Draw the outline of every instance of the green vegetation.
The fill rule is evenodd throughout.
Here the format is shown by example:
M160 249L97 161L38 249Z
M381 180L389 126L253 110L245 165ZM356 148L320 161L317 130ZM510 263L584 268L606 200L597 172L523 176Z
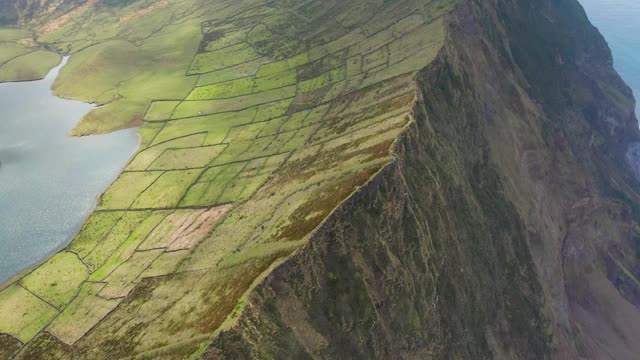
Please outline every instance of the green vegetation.
M105 264L91 274L90 281L102 281L110 274L121 264L125 262L132 256L135 251L146 238L149 234L170 212L165 211L156 211L151 214L136 227L127 238L124 243L122 243Z
M106 132L127 126L140 120L150 100L165 97L182 97L193 85L195 79L184 77L184 69L197 43L194 29L187 26L176 28L169 25L165 30L158 33L141 44L135 45L131 41L117 40L110 40L73 53L70 61L61 72L53 86L54 94L107 105L90 112L72 132L77 135Z
M98 208L101 209L128 209L132 204L136 197L144 191L156 181L162 174L162 172L126 172L121 175L102 196Z
M108 235L101 239L83 259L92 272L102 267L108 260L114 256L119 257L117 251L121 246L144 220L149 215L149 211L131 211L125 213L115 226L111 230Z
M144 120L150 121L159 120L166 120L171 118L173 112L180 101L155 101L151 103L150 107L145 114Z
M135 252L130 258L115 269L109 276L105 278L107 285L100 291L99 295L104 298L110 299L121 298L127 295L139 281L139 275L145 271L157 257L163 253L165 249L157 249L141 252Z
M199 13L193 13L194 0L171 1L170 7L167 1L156 2L144 0L134 1L118 1L109 6L99 6L96 1L89 1L62 17L54 11L30 22L33 32L24 37L34 46L33 51L9 62L0 63L0 81L13 80L26 80L41 77L60 60L60 56L51 51L42 51L39 44L46 44L48 48L71 54L71 58L54 83L53 90L56 95L104 105L87 114L71 133L75 135L102 133L139 124L150 100L165 98L183 98L192 88L197 79L184 76L201 39L199 16L207 16L207 12L216 10L202 8ZM14 40L12 45L0 44L3 54L16 45ZM11 34L7 31L0 31L0 38L6 38Z
M118 301L107 300L97 295L100 289L104 287L104 284L94 283L84 283L81 288L78 297L51 323L47 329L51 334L67 344L72 344L83 336L98 321L117 306Z
M16 41L22 39L28 38L32 35L30 32L22 29L14 28L4 28L0 27L0 42L9 42Z
M254 83L254 77L246 77L221 83L199 87L195 88L185 100L202 100L206 99L229 98L253 93Z
M3 50L0 56L0 62L5 63L22 56L30 52L30 49L27 48L16 43L10 43L3 46Z
M0 331L11 335L24 342L31 340L34 337L59 313L55 307L40 299L35 295L23 287L17 284L9 287L0 292Z
M284 100L293 98L297 90L295 85L285 87L266 91L255 94L234 97L227 99L204 100L196 101L184 101L180 103L174 112L173 119L193 117L198 117L202 115L230 112L236 112L243 109L249 109L264 104L266 105Z
M169 208L176 207L179 201L189 186L195 179L199 175L200 171L194 170L186 170L182 171L171 171L163 173L156 181L143 192L139 196L132 206L132 208L148 209L149 208Z
M0 27L0 82L15 81L34 80L44 78L48 71L60 62L61 58L58 54L44 49L32 39L32 34L28 31L20 29ZM0 13L0 26L2 22Z
M259 58L259 56L249 44L241 43L218 50L197 54L189 70L189 74L202 74L242 64Z
M135 118L141 121L142 148L101 198L96 210L77 236L59 256L83 262L65 282L64 290L48 291L49 278L28 276L29 288L55 303L62 313L46 328L49 333L87 358L164 355L183 359L203 348L214 333L230 323L229 315L242 310L240 300L272 268L304 245L310 233L344 200L389 162L392 143L408 123L415 92L412 76L434 59L442 44L442 17L450 7L442 8L435 17L411 15L411 21L386 16L387 11L419 12L413 0L390 3L379 0L363 9L347 2L303 2L283 7L251 1L215 1L206 5L194 0L177 0L139 15L151 2L137 1L110 10L81 13L62 28L41 36L41 40L74 54L54 85L56 94L106 104L89 114L73 133L95 133L122 127ZM31 342L22 352L37 351L35 335L52 319L46 307L34 300L38 314L17 318L1 331ZM0 308L9 289L23 289L17 284L0 292ZM34 330L24 334L20 330L33 323ZM390 48L398 49L398 55L389 56ZM435 41L424 43L424 36Z
M171 170L183 168L189 169L192 168L203 168L213 161L218 155L226 149L226 146L220 145L212 145L192 148L174 149L167 149L147 168L150 170Z
M21 285L28 290L56 307L60 308L67 304L76 295L78 287L88 278L88 269L78 257L75 253L62 252L57 254L20 281Z
M258 70L264 67L264 65L270 61L263 58L259 58L254 61L247 62L234 66L200 75L198 79L197 86L203 86L220 83L249 76L255 75Z
M84 225L73 243L69 246L69 250L77 254L82 258L88 255L88 254L96 245L100 241L111 232L111 231L125 212L117 212L97 212L91 215Z
M58 54L49 51L39 50L32 50L23 48L13 57L4 61L0 67L0 81L13 81L34 80L44 78L51 68L55 66L60 62L61 58Z
M153 277L164 276L174 273L180 264L189 254L189 250L178 251L166 252L157 257L151 265L140 275L144 278L149 278Z

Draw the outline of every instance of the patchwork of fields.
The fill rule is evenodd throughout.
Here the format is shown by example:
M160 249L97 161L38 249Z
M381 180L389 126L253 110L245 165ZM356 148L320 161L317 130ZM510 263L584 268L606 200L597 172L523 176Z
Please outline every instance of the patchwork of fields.
M196 9L207 6L208 11L176 20L168 15L167 25L149 32L161 36L130 52L124 51L133 41L115 39L88 45L66 67L55 91L72 96L90 87L88 101L104 100L108 105L79 126L91 132L115 128L127 122L112 114L136 113L142 104L141 148L110 188L101 196L98 207L69 246L0 291L0 355L33 358L43 353L64 358L73 354L90 359L139 355L154 358L179 358L200 353L217 332L231 324L242 308L245 294L272 269L305 245L309 234L355 190L392 160L391 144L410 121L415 92L413 76L433 60L443 44L443 17L453 6L449 0L293 1L217 0L210 3L181 1L175 8ZM189 33L197 22L198 37L187 64L174 63L170 54L166 54L167 68L157 55L157 49L176 49L175 41L164 43L174 31ZM117 61L113 51L125 61L138 56L125 78L85 72L98 62ZM172 9L173 0L167 5L139 11L124 20L133 27ZM80 33L73 21L41 39L54 44L70 32L75 36L73 48L78 49ZM95 79L73 89L73 80L85 76ZM123 17L102 29L117 28ZM179 50L185 52L192 47L185 43ZM103 125L112 117L117 125Z

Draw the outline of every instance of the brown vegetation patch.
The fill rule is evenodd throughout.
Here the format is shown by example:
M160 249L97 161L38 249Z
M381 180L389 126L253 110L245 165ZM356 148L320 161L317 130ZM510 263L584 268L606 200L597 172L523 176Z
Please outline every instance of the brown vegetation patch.
M336 53L330 54L320 59L301 65L297 69L298 81L303 81L312 79L324 73L335 69L343 65L348 53L346 49Z
M23 46L28 47L37 47L38 45L34 39L32 38L25 38L17 40L17 43Z
M194 222L178 235L177 239L167 248L172 251L179 250L189 249L201 241L207 235L208 235L215 225L219 222L222 217L233 205L228 204L212 208L200 214L200 215Z
M215 30L213 31L203 33L203 37L199 47L197 53L201 53L206 52L206 49L209 44L218 40L224 37L225 33L219 30Z
M65 25L76 16L83 13L95 5L99 0L88 0L86 3L70 12L66 14L61 16L49 23L40 28L37 32L38 35L45 35L59 29Z
M140 248L141 250L145 250L155 248L166 248L187 228L191 225L194 220L204 212L204 210L178 210L164 219L150 234Z
M189 249L195 245L207 235L219 221L222 217L233 205L227 204L211 208L208 210L179 210L165 218L151 233L140 248L142 250L154 248L167 248L172 251L177 250Z
M363 120L380 116L391 113L395 110L407 109L410 104L414 101L415 97L414 93L408 93L403 95L379 100L373 104L366 102L363 104L359 104L356 99L346 109L343 113L332 114L328 114L326 118L326 126L331 127L335 134L339 134L354 124Z
M349 154L352 158L353 157L363 154L370 155L365 161L371 161L382 158L389 155L391 146L395 140L387 140L387 141L374 145L368 148L358 150Z
M368 154L371 155L364 161L372 161L389 155L393 140L388 140L367 148L351 151L351 149L356 149L363 143L379 135L377 134L372 134L360 138L350 143L340 145L332 149L319 152L304 158L290 161L285 164L281 171L286 181L294 181L305 182L318 173L329 170L339 163L343 163L355 157Z
M216 291L203 293L202 303L209 305L206 312L202 314L198 322L192 325L188 324L203 333L210 333L219 328L238 305L239 299L249 290L256 279L268 269L277 260L289 255L292 251L288 250L275 253L267 258L246 262L230 269L228 273L206 275L213 276L216 278L210 287Z
M97 324L105 318L120 302L119 300L109 300L91 293L98 290L102 285L97 283L84 286L93 288L88 292L83 292L78 296L77 300L72 306L67 308L60 316L53 321L47 329L51 335L57 339L64 345L72 345L84 336Z
M11 358L13 354L21 348L22 344L19 340L9 335L0 333L0 358Z
M120 22L124 22L129 20L134 19L149 13L155 10L166 6L169 4L169 0L161 0L145 8L131 12L126 15L121 17L119 20Z
M161 248L155 250L139 252L134 253L129 260L120 266L106 278L107 284L100 292L99 295L107 299L113 299L122 298L128 295L131 290L138 284L140 275L164 252Z
M41 332L38 336L31 341L19 354L15 356L15 359L34 360L63 359L67 359L72 357L73 349L68 345L64 343L54 336L47 332ZM46 354L42 352L43 347L47 349L47 353Z
M287 111L289 115L309 109L313 108L319 104L323 99L332 86L331 84L323 87L315 90L303 93L299 93L293 100Z
M348 177L337 182L326 186L317 192L317 196L309 200L295 210L288 218L289 224L280 229L273 240L297 240L301 239L315 229L320 223L325 218L358 187L366 183L377 171L378 167L374 166L353 176Z

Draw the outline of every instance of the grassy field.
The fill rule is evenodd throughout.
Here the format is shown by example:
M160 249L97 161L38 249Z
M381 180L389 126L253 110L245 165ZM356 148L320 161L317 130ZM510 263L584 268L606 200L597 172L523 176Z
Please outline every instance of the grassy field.
M40 38L61 49L69 49L74 54L54 86L56 94L106 104L86 117L74 133L103 132L139 121L143 146L101 198L97 209L67 248L0 293L0 331L18 339L24 345L20 354L36 354L72 348L78 357L92 359L137 356L149 358L186 358L198 353L220 329L231 324L242 307L241 298L275 266L304 246L309 235L338 205L393 159L389 149L398 135L411 120L410 113L415 94L414 74L433 60L443 44L442 16L452 7L452 1L354 1L364 6L338 1L242 1L220 0L209 2L175 0L133 18L126 15L146 8L151 3L137 2L105 12L84 13L65 26ZM18 305L23 315L7 314Z
M24 30L9 28L0 28L0 82L34 80L44 78L48 71L60 62L61 57L54 52L46 50L34 41L31 32Z

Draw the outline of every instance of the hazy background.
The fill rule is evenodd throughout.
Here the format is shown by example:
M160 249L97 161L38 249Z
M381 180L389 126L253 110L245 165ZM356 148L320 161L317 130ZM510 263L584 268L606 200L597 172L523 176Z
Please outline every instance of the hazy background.
M613 53L615 67L627 83L634 91L636 99L640 96L640 0L579 0L584 7L591 21L606 38ZM636 106L636 114L640 116L640 112Z

